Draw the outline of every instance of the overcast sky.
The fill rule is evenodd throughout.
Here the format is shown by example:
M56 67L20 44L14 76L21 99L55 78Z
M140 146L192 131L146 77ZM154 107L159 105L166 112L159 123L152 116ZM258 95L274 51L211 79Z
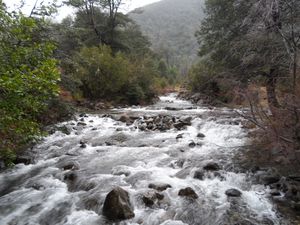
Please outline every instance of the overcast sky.
M123 6L122 7L121 11L126 12L128 12L136 8L149 4L160 1L161 0L124 0L125 5ZM56 17L57 20L60 20L70 14L72 14L72 9L68 7L62 7L59 11L58 15ZM29 13L33 6L36 0L25 0L25 4L24 9L23 8L24 13ZM16 6L20 5L20 0L4 0L4 2L8 7L13 8L18 7ZM39 0L41 1L43 0Z

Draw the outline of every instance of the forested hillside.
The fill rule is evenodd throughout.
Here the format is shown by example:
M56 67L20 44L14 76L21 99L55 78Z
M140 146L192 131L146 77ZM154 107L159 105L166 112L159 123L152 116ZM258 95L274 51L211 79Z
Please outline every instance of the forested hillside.
M169 66L178 66L183 74L186 70L195 59L197 55L198 47L197 41L195 37L195 31L200 27L200 22L204 16L203 10L204 4L204 0L162 0L162 1L137 9L128 15L139 25L144 34L150 38L153 50L163 56Z

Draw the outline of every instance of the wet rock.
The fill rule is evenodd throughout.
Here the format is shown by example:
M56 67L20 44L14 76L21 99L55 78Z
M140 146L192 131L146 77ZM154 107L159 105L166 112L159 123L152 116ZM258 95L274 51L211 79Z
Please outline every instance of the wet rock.
M176 136L176 140L181 139L183 138L183 134L179 134Z
M185 117L180 117L179 121L185 125L187 126L191 126L191 122L193 118L189 116L183 116Z
M190 142L188 146L191 148L193 148L197 145L196 144L193 140L192 142Z
M70 161L72 162L67 162L61 165L60 167L64 170L79 170L80 168L80 166L78 162L74 162Z
M175 122L173 126L178 130L182 130L186 128L186 125L185 124L181 122L177 122L176 124Z
M260 179L263 184L268 185L276 183L280 181L280 177L276 175L262 175L261 177L260 175Z
M242 192L236 189L229 189L224 193L229 197L240 197L242 194Z
M23 164L28 165L33 163L33 160L31 156L22 155L18 155L20 156L17 156L14 162L16 164Z
M118 176L125 175L127 178L131 173L128 167L126 166L118 166L112 169L112 174Z
M88 210L91 210L99 214L100 214L101 210L100 211L102 204L100 201L98 196L89 196L88 198L84 198L83 200L84 208Z
M81 117L89 117L84 113L82 113L78 116Z
M169 188L172 188L172 186L168 184L154 183L150 183L148 186L149 188L154 189L161 192Z
M70 182L75 182L73 181L77 180L78 176L77 173L71 171L71 172L66 173L64 176L64 180Z
M270 192L270 195L275 197L276 196L281 196L281 194L278 190L274 190Z
M80 148L86 148L87 146L86 142L87 144L87 142L83 140L81 140L80 143Z
M71 129L68 127L64 125L64 126L57 127L57 130L64 134L69 135L71 134Z
M119 187L113 189L106 197L103 207L103 215L109 219L114 221L119 220L124 220L129 219L134 217L135 215L133 211L133 207L130 202L129 193L123 189Z
M171 167L174 168L182 168L185 162L185 159L180 159L171 164Z
M198 196L194 190L192 188L188 187L184 189L181 189L178 193L179 196L185 197L193 199L197 199L198 197Z
M123 116L122 114L118 120L124 123L125 123L130 120L129 116L127 114L123 114Z
M203 170L197 170L196 172L195 170L194 177L195 179L204 180L205 174Z
M81 122L81 121L77 123L77 126L87 126L87 124L83 122Z
M198 133L197 136L199 138L205 138L205 135L202 133Z
M220 170L220 166L216 163L214 162L210 162L206 164L203 168L204 170L211 171L215 171Z
M143 193L142 200L147 207L151 207L155 205L159 201L164 199L164 195L161 194L156 192L148 192L144 194Z
M166 110L173 111L177 111L181 110L181 108L171 107L165 107Z
M190 170L190 168L186 168L180 171L175 174L175 177L182 179L184 179L190 175L191 168Z

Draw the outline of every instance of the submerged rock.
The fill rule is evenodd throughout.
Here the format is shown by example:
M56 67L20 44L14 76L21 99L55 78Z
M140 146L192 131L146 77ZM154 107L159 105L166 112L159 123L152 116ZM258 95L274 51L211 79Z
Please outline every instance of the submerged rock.
M119 187L113 189L106 197L103 208L103 215L109 219L114 221L117 220L124 220L129 219L134 217L135 215L133 211L133 207L130 202L129 193L123 189Z
M194 190L192 188L188 187L184 189L181 189L178 193L179 196L185 197L193 199L197 199L198 197L198 196Z
M156 184L152 183L148 185L149 188L154 189L161 192L162 191L163 191L169 188L172 188L172 186L168 184L154 183Z
M242 192L236 189L229 189L224 193L229 197L240 197L242 194Z

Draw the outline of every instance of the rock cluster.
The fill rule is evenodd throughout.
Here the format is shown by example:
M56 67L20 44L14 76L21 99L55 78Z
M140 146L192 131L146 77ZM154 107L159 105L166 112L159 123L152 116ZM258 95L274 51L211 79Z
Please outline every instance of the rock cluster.
M181 117L177 117L166 115L159 115L157 116L145 116L138 119L137 119L135 123L138 129L142 131L156 131L154 130L162 131L166 131L174 128L178 130L182 130L186 129L187 126L191 126L192 117L186 117L188 116Z

